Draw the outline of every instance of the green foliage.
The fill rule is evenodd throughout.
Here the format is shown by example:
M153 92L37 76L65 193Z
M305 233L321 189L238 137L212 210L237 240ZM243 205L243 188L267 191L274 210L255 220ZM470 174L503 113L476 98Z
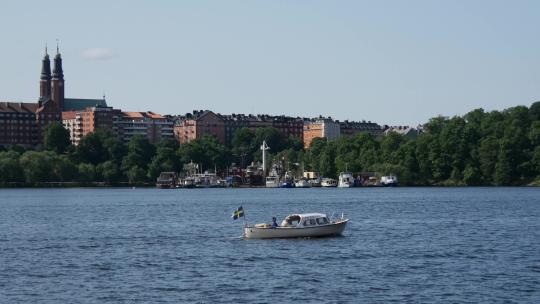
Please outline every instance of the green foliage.
M145 170L137 166L133 166L126 172L126 176L127 176L130 183L136 183L145 181L146 177Z
M68 130L64 128L62 124L57 122L53 122L46 126L44 133L44 147L48 150L53 151L57 153L64 153L71 144L70 139L70 135Z
M24 176L23 171L19 163L19 159L20 155L16 152L12 151L6 152L0 152L0 183L19 182L24 181Z
M157 147L157 152L150 164L148 168L148 177L150 180L154 180L158 177L161 172L179 172L182 168L182 164L181 159L177 152L178 146L177 144L165 143L160 143Z
M155 148L147 139L140 135L136 135L131 138L128 144L128 153L124 158L122 163L122 167L126 169L136 166L142 168L146 168L148 164L155 152Z
M76 149L75 155L79 162L88 163L96 165L111 159L111 152L109 148L104 142L114 143L114 137L111 132L103 130L96 130L96 131L86 135L82 139Z
M96 167L96 172L100 175L101 175L103 181L112 184L119 182L121 179L121 172L119 166L114 162L109 160L100 164Z
M478 168L471 166L467 166L464 171L463 174L463 182L468 185L472 186L476 186L481 184L482 181L481 178L480 170Z
M52 151L28 151L21 155L19 161L20 165L23 169L24 179L27 183L46 182L67 182L76 180L78 173L78 167L65 155L60 155Z
M20 163L24 173L26 183L57 181L58 179L55 173L55 167L56 159L58 156L57 154L51 151L45 151L41 152L33 151L26 151L20 158Z
M303 150L303 142L298 138L292 136L288 138L283 134L274 128L265 127L254 130L246 128L241 128L235 131L234 135L231 142L231 151L235 162L245 166L255 160L262 160L262 154L260 147L264 140L270 148L270 149L267 153L275 156L284 150L291 149L298 151Z
M13 146L12 146L10 150L15 152L19 154L23 154L26 150L23 146L19 145L15 145Z
M96 169L94 165L86 163L80 163L78 166L78 181L85 183L87 183L92 182L96 180Z
M198 138L187 144L185 144L180 147L179 154L183 163L189 163L191 162L202 165L202 170L208 170L212 171L216 167L222 169L228 165L228 157L230 153L226 147L219 143L215 137L209 136L203 136L202 138Z
M54 169L54 175L58 176L58 181L63 182L67 182L76 180L78 173L78 167L65 155L60 155L55 158Z

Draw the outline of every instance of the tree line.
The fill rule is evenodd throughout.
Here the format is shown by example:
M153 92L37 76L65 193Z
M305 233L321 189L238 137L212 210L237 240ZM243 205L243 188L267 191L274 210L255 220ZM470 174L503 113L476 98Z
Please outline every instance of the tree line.
M417 185L524 185L533 183L538 184L540 176L540 102L535 102L530 108L519 106L500 111L486 112L482 109L476 109L463 116L431 118L423 127L423 133L414 139L393 133L377 138L368 134L359 134L351 138L341 137L333 141L315 140L305 154L305 160L311 169L327 176L333 176L346 169L353 172L366 171L373 171L396 174L402 184Z
M308 149L304 150L302 141L294 137L286 137L276 129L270 128L250 129L244 128L236 131L230 147L220 144L215 137L206 136L181 145L176 140L164 140L154 145L142 136L135 136L126 144L107 130L98 130L85 136L77 146L71 145L68 132L60 123L49 124L44 133L44 143L42 151L26 150L18 145L8 149L0 148L0 184L7 185L14 183L31 184L47 182L75 182L79 184L102 182L109 184L131 183L153 183L162 171L182 172L184 165L193 162L204 168L224 172L233 162L242 167L261 160L260 145L264 139L270 147L269 159L297 173L304 171L314 171L323 176L336 177L341 171L362 172L374 172L397 175L401 184L414 185L522 185L534 183L538 184L540 180L540 102L536 102L529 107L519 106L500 111L486 112L479 108L462 116L432 118L423 127L423 132L412 138L392 132L384 136L374 136L368 133L360 133L354 136L342 136L333 140L318 138L313 141Z

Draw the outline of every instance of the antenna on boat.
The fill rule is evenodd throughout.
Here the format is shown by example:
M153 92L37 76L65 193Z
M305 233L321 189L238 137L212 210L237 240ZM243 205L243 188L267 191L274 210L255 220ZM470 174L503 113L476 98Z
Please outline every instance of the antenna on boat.
M270 148L266 143L266 142L264 139L263 142L260 148L262 151L263 169L263 176L266 177L266 150L269 150Z

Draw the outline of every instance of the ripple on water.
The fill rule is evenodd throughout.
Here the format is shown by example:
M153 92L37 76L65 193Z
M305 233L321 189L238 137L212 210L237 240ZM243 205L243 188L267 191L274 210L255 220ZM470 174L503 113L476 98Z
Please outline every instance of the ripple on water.
M351 189L342 191L323 189L282 190L278 189L212 189L197 191L161 191L154 189L33 189L1 190L0 203L0 294L7 303L112 302L268 303L300 301L304 303L423 302L452 302L466 303L521 302L536 303L540 296L540 203L540 188L397 188L393 189ZM282 240L245 240L240 237L242 223L231 220L229 214L242 204L250 222L266 222L274 215L282 217L290 213L319 211L341 215L341 210L352 219L343 237Z

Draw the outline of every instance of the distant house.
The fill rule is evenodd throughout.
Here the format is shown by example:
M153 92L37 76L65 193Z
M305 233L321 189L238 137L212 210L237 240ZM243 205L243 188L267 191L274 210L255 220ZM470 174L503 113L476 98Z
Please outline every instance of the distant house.
M194 111L193 113L189 113L177 120L174 126L174 137L182 144L188 143L195 139L205 136L214 136L220 143L225 144L225 129L223 120L219 115L207 110L205 111Z
M174 139L173 125L174 125L173 121L167 117L150 111L146 112L120 112L113 122L113 133L117 134L124 142L128 142L134 135L140 135L147 138L153 144L165 139Z
M420 134L419 130L408 126L387 126L383 133L385 134L383 135L387 135L392 132L409 137L410 138L415 138Z
M327 118L319 117L320 118L305 121L303 128L303 135L304 147L306 150L310 146L312 141L316 138L325 138L331 140L339 137L341 133L340 128L339 122L334 121L331 117Z

